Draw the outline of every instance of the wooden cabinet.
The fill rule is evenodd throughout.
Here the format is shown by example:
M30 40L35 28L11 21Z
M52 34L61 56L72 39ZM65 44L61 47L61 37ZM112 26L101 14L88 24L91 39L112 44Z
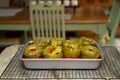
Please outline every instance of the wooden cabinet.
M112 5L112 1L114 0L78 0L79 5L82 6L103 6L101 7L107 6L111 6ZM61 0L62 2L63 4L63 0ZM71 1L73 0L68 0Z
M111 6L112 5L112 1L114 0L78 0L79 4L82 6L103 6L101 7L107 6Z
M97 1L97 5L100 6L111 6L112 4L112 0L95 0Z
M0 7L8 7L9 5L9 0L0 0Z

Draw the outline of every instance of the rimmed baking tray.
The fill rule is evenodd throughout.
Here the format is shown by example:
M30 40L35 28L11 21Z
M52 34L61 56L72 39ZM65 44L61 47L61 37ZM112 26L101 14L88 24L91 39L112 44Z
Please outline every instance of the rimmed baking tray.
M25 68L32 69L94 69L98 68L101 63L102 62L104 58L103 51L100 45L98 44L97 43L97 47L100 51L101 55L101 57L97 59L90 59L76 58L60 58L58 59L54 58L56 59L50 58L31 58L33 59L29 58L23 58L23 56L21 57L21 61L22 60L25 67ZM26 43L21 52L23 54L24 49L31 41L27 43Z

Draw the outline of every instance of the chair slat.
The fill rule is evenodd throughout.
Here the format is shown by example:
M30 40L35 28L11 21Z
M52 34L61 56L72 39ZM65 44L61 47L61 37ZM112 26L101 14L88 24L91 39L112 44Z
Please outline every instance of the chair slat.
M65 21L64 15L64 11L65 10L61 11L61 24L62 28L61 26L62 35L61 35L64 39L66 37L65 34L65 23L64 19Z
M45 27L44 25L45 31L45 36L43 37L48 37L48 20L47 22L48 18L47 20L48 14L47 16L47 11L44 11L44 19Z
M43 11L40 11L40 24L41 28L40 26L41 32L41 37L44 37L44 31L43 26L44 28L43 23Z
M52 26L53 30L54 35L53 33L54 36L52 37L56 37L56 27L55 23L56 25L56 20L55 19L56 15L54 11L52 11L52 15L54 15L53 18L53 28Z
M58 36L56 37L60 37L61 28L60 30L61 26L60 28L60 17L59 10L56 11L56 17L57 15L56 19L56 23L58 27L55 29L58 31L56 35Z
M51 11L48 11L48 20L49 32L49 34L50 32L49 37L52 38L52 26L51 15Z
M35 32L37 32L36 36L40 36L40 32L39 25L40 27L39 22L38 10L35 11L36 24L37 31Z

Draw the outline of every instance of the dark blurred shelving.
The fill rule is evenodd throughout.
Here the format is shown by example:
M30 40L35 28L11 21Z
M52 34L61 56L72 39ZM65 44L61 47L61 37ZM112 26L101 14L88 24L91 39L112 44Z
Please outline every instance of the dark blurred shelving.
M10 3L10 7L24 7L26 5L25 0L10 0L9 3L10 1L9 5Z

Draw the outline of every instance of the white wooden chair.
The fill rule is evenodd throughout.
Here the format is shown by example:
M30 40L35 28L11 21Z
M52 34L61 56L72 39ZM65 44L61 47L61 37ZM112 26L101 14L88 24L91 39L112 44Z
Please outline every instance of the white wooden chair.
M33 40L39 38L44 39L48 39L52 38L59 37L65 38L65 30L64 15L64 7L63 5L59 5L51 4L53 5L43 4L31 4L29 5L30 11L30 19L31 23L32 35Z

